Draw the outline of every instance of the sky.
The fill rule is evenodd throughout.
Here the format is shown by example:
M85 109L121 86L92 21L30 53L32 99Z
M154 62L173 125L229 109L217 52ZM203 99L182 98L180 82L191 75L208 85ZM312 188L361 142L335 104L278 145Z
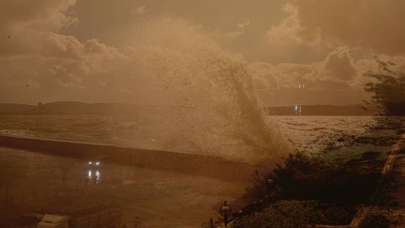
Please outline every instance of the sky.
M92 102L120 102L152 105L174 103L179 100L173 99L173 91L182 90L189 84L198 83L199 75L212 75L209 64L212 59L229 59L241 65L251 76L256 94L264 105L319 104L333 104L337 105L358 104L369 97L362 89L368 80L363 73L377 70L376 59L394 62L400 69L405 67L405 33L402 22L402 16L405 11L405 2L396 0L259 0L253 2L241 0L114 0L1 0L0 7L0 102L26 103L49 102L62 100ZM299 88L304 83L305 89Z

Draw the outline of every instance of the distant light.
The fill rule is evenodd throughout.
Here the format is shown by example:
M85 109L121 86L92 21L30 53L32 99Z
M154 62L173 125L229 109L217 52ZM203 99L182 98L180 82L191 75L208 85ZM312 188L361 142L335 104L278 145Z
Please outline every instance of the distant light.
M92 171L90 169L88 172L88 178L90 178L91 180L92 176Z
M302 113L302 109L301 105L296 105L298 104L294 105L293 110L296 114Z
M99 166L101 164L98 160L95 164L97 166Z
M92 162L90 161L87 163L90 165L92 165Z

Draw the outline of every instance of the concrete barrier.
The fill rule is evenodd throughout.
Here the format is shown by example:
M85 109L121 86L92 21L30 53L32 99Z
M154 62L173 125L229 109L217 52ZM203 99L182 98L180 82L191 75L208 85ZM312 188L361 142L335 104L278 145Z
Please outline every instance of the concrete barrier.
M0 146L5 147L60 156L70 157L80 159L92 160L101 158L105 161L125 165L153 169L174 171L186 174L204 176L230 181L248 181L254 169L254 167L246 163L226 160L222 158L193 154L187 154L165 151L129 148L122 147L111 145L96 144L65 141L49 140L33 138L28 138L0 135Z

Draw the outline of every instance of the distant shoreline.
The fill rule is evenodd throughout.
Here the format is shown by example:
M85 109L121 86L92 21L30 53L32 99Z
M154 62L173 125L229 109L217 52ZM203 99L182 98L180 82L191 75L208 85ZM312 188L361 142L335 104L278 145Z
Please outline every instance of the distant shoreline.
M173 106L152 106L117 103L93 103L71 102L54 102L50 103L40 103L36 105L5 103L0 103L0 115L83 115L106 115L129 114L152 111L157 112L161 111L163 112L168 110L166 109L187 109L187 107ZM293 111L293 106L268 106L264 108L266 115L275 116L380 116L377 107L365 107L359 104L360 105L348 105L344 106L332 105L301 105L301 113L298 114Z
M370 107L366 108L361 105L333 106L335 105L301 105L300 111L302 112L298 113L294 112L293 106L277 106L269 107L265 108L265 113L271 116L381 116L378 111L377 107Z

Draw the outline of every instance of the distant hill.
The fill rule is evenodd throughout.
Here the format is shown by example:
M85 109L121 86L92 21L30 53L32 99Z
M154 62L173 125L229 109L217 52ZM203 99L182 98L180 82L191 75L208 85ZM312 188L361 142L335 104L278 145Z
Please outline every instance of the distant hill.
M0 114L25 114L30 113L34 110L36 106L21 104L16 104L0 103Z
M119 114L130 114L135 113L146 108L146 107L133 104L115 103L93 103L71 102L52 102L54 103L38 104L31 114L73 114L71 115L80 114L87 114L91 115L96 114L102 115Z
M103 115L126 114L132 114L140 112L138 111L156 110L159 108L155 106L144 106L132 104L116 103L93 103L71 102L53 102L51 103L40 103L37 105L10 104L0 104L0 114L23 114L27 115L44 114L52 115L57 114L81 115L86 114L93 115Z
M302 105L301 108L301 115L312 116L364 116L377 115L378 113L377 108L365 108L361 105L336 106L330 105ZM276 107L270 107L266 108L266 113L270 115L298 115L294 111L292 106L280 106Z
M34 113L37 114L106 114L125 113L129 113L135 111L137 107L136 105L127 104L111 103L92 103L70 102L54 102L52 103L40 104L35 108Z
M159 112L166 109L161 107L149 106L142 106L133 104L111 103L93 103L71 102L54 102L36 105L12 104L0 103L0 114L25 114L29 115L36 114L69 114L73 115L86 114L97 114L101 115L118 114L131 114L139 112L139 111L152 110ZM361 116L376 115L377 111L376 108L366 109L359 105L344 106L322 105L303 105L301 115L318 115L341 116L339 115L348 116ZM266 107L266 113L270 115L296 115L293 111L293 106L279 106L277 107ZM179 107L170 107L174 109Z

